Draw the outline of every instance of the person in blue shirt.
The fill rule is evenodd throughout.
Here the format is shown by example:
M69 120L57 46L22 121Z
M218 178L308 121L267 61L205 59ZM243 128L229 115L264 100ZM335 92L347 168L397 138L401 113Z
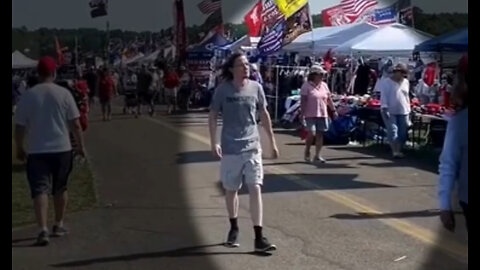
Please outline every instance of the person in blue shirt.
M467 231L469 226L468 195L468 54L460 60L457 75L457 84L453 92L452 100L456 106L457 110L456 114L451 118L448 124L444 145L440 159L438 195L439 199L441 212L440 217L443 226L448 230L453 232L455 228L455 221L454 214L452 210L452 192L455 185L458 187L458 197L461 208L462 207L466 221Z

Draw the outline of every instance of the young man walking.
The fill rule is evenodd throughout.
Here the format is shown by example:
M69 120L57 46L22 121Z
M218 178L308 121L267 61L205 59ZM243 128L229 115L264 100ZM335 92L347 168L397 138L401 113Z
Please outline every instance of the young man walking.
M23 96L19 102L15 119L15 137L17 156L19 160L26 161L26 170L32 198L34 202L34 209L40 232L35 245L44 246L49 244L49 235L47 226L48 196L49 188L52 191L55 211L55 223L53 230L53 236L61 236L68 233L63 224L68 197L67 192L67 181L72 168L73 154L69 134L71 130L77 143L76 153L84 157L85 153L81 125L79 120L80 116L77 106L71 93L66 89L54 84L56 66L55 59L46 57L39 60L38 71L40 82ZM26 149L23 147L26 139Z
M233 247L239 247L238 236L239 236L238 217L239 200L238 195L243 179L248 186L250 199L250 211L254 227L255 239L254 249L258 252L264 252L276 250L276 246L270 243L263 235L262 229L263 221L263 208L261 192L261 187L263 183L263 171L261 147L256 115L259 113L261 123L265 129L271 145L272 152L272 158L278 158L279 153L273 133L271 120L267 110L265 96L262 86L256 82L249 79L249 63L245 55L238 53L232 55L223 68L223 76L224 80L217 89L213 98L209 118L209 123L212 151L215 157L221 158L221 178L223 186L226 191L226 205L230 220L231 227L227 237L226 246ZM222 114L223 124L221 139L221 144L217 144L217 119L220 112Z

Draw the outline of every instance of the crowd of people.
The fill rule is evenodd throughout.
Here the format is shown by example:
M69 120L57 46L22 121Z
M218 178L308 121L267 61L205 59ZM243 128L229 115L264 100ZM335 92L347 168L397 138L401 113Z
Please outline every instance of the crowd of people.
M47 226L48 192L54 195L55 223L52 229L54 235L61 236L68 232L63 224L67 199L67 185L72 166L73 155L85 156L85 145L82 132L87 128L82 114L88 113L88 106L97 94L101 103L103 120L108 121L111 117L111 102L116 93L134 91L137 99L149 100L148 105L155 106L153 101L163 88L163 99L169 104L168 113L173 113L178 102L180 109L187 110L192 87L192 75L183 67L177 72L172 66L165 70L144 66L138 71L129 70L120 75L118 71L112 72L106 68L99 70L91 69L83 75L84 81L78 79L72 87L78 90L72 92L68 83L56 83L56 63L51 57L43 57L39 62L37 69L37 81L33 84L21 85L23 93L19 99L15 115L15 137L17 158L26 162L28 179L40 232L35 243L46 246L50 240ZM263 180L262 150L257 124L261 125L266 131L272 158L279 158L279 153L267 107L268 102L262 85L263 79L256 66L250 63L243 53L234 53L223 64L221 76L210 105L209 126L212 154L221 160L220 177L226 193L226 206L230 222L226 245L232 247L239 247L238 206L238 194L243 180L248 186L250 197L250 209L255 237L254 248L261 253L277 249L263 234L263 206L261 192ZM453 230L455 225L451 202L454 184L458 183L459 200L468 221L468 57L463 57L455 75L458 83L451 87L451 104L457 112L450 121L440 161L440 175L439 194L441 209L441 221L447 230ZM313 63L306 74L306 78L301 87L301 110L309 132L305 150L305 161L311 162L310 148L315 140L316 148L313 162L327 162L320 154L323 143L323 135L328 129L330 119L335 119L338 115L332 100L332 94L326 81L328 72L321 63ZM405 139L407 116L410 112L410 87L408 77L408 69L404 63L388 67L376 87L380 93L382 114L388 131L388 135L394 157L403 157L402 150ZM217 121L220 114L223 121L221 140L217 141ZM139 104L136 113L141 113Z

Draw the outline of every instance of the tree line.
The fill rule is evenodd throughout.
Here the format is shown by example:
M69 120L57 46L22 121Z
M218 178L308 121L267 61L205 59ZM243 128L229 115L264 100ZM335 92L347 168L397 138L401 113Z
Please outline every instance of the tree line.
M19 28L12 28L12 50L18 50L33 58L37 58L43 55L55 55L56 51L54 37L57 36L62 47L68 47L69 51L73 52L76 36L79 50L84 53L91 52L98 55L102 55L105 52L107 39L107 33L103 30L91 28L69 29L56 29L40 28L36 30L29 30L25 27ZM415 28L424 32L429 33L435 36L450 32L460 28L468 27L468 14L451 13L433 14L426 14L420 9L414 8L414 23ZM110 39L120 39L124 41L131 41L137 39L142 39L147 41L160 39L170 36L172 27L155 32L146 31L142 32L138 32L118 30L111 30L109 33ZM247 34L247 28L245 24L225 24L224 27L226 31L232 39L237 39ZM187 39L191 41L194 40L199 40L199 33L203 30L202 26L194 25L187 28ZM312 15L313 27L323 27L321 14Z

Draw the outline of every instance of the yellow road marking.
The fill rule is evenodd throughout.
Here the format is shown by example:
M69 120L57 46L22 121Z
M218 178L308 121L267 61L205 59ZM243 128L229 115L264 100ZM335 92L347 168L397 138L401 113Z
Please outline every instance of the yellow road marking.
M283 167L274 165L264 169L278 175L303 187L313 190L318 195L358 212L366 212L374 214L384 214L384 213L372 207L360 202L362 200L355 196L341 191L319 191L320 186L296 176L297 172ZM398 231L430 245L437 247L447 253L458 257L463 260L468 260L468 247L465 246L455 241L442 240L441 245L438 241L438 234L409 222L395 218L390 219L379 219L379 221ZM145 118L166 128L174 132L192 139L210 146L210 140L204 136L182 129L162 120L151 118Z

